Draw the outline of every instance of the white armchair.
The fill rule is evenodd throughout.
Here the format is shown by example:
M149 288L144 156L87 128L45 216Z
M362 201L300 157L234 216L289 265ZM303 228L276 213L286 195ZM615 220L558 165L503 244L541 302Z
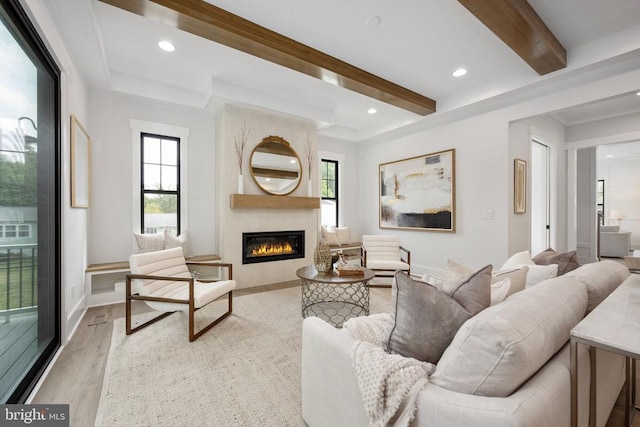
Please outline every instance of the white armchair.
M410 269L410 251L400 245L399 236L377 235L363 235L362 240L362 256L361 261L363 266L373 271L378 276L383 276L392 277L399 270L404 271L409 275Z
M600 257L613 257L622 258L629 255L630 249L631 232L619 231L619 226L601 226L599 235L600 239Z
M225 263L209 263L208 266L218 266L227 270L227 280L200 282L194 279L188 269L181 246L170 249L131 255L129 259L131 274L126 276L126 334L128 335L161 319L177 311L186 311L188 316L189 341L193 341L232 313L232 291L236 288L236 283L232 278L232 265ZM195 312L210 303L224 295L228 295L228 310L223 314L196 332L195 327ZM164 313L136 327L132 327L132 301L143 301L151 308Z

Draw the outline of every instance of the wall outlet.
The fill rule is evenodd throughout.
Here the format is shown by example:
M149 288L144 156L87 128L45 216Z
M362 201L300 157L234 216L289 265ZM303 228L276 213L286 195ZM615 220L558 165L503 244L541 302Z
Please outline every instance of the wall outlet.
M493 220L494 218L494 211L490 210L485 210L484 212L483 210L482 219L485 220Z

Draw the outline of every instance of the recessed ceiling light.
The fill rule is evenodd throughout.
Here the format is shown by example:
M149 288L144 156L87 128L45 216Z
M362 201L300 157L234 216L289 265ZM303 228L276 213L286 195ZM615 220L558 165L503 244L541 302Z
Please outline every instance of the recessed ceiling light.
M378 111L374 108L370 108L367 110L368 114L376 114L377 112Z
M608 158L611 158L616 157L612 154L607 155L604 157Z
M460 77L465 75L467 72L468 71L464 68L457 68L452 74L452 76L456 77Z
M172 52L175 51L175 46L170 42L165 40L158 42L158 46L163 50L168 52Z
M638 96L640 96L640 91L635 94Z
M367 26L374 27L379 25L381 21L381 19L379 16L373 15L366 18L365 22Z

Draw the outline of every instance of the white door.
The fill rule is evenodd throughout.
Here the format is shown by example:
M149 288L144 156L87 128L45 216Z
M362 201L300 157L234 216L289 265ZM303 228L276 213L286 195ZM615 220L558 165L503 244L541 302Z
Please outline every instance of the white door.
M545 250L551 246L550 237L551 228L550 219L550 186L551 184L550 151L548 146L532 139L531 150L531 175L531 254L534 255Z

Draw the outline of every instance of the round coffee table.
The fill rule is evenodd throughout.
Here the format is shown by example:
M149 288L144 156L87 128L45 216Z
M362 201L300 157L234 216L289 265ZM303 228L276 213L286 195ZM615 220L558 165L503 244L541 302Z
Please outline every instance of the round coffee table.
M373 271L364 268L364 274L356 276L339 276L336 272L324 273L318 273L314 266L308 266L297 269L296 273L302 282L302 317L317 316L337 327L342 327L343 323L351 317L369 315L369 306L370 294L368 283L374 276Z

